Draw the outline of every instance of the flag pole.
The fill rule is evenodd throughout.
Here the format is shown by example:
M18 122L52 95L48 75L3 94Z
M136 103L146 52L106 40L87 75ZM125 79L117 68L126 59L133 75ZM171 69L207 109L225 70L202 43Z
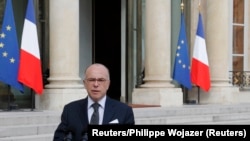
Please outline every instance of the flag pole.
M182 102L187 103L189 102L187 102L188 100L188 92L187 88L183 85L182 86L183 91L184 101ZM180 4L181 8L181 13L185 14L184 13L184 4L183 0L181 0L181 6Z
M191 81L190 78L190 64L189 60L190 60L188 52L188 41L186 36L185 17L183 13L184 5L183 1L180 6L181 6L181 12L182 10L181 16L180 29L179 34L176 51L174 66L172 77L173 77L173 80L177 81L182 87L183 85L182 89L183 93L186 93L187 89L191 89L192 87ZM184 87L186 88L183 88ZM183 100L184 102L184 99Z
M31 111L34 111L34 107L35 95L33 90L31 88L31 99L32 97L31 106Z
M183 91L182 90L183 93L183 98L184 96L183 100L183 103L187 102L186 101L186 97L185 86L181 85L181 87ZM181 9L181 13L183 13L184 7L184 5L183 0L181 0L181 6L180 4Z
M8 86L8 107L7 107L7 111L12 111L14 108L16 110L18 109L18 104L15 103L15 102L14 102L13 103L11 102L11 90L10 90L11 88L10 85L7 85ZM13 98L13 101L14 101L14 98ZM13 97L14 97L14 96Z
M10 87L8 84L8 106L7 110L10 111L11 111L12 108L11 107L10 103L11 99L10 101L11 98Z
M200 102L200 87L198 85L198 105Z
M184 98L183 99L183 103L186 103L187 101L187 96L186 89L184 85L181 85L181 86L183 90L183 94ZM184 13L184 5L183 0L181 0L181 6L180 4L181 8L181 13Z
M200 86L198 86L198 105L200 102ZM200 13L201 6L200 5L201 1L199 0L198 7Z
M184 5L183 0L181 2L181 13L183 13L184 9Z
M201 11L201 7L200 4L201 6L201 1L199 0L198 7L199 12Z
M206 49L205 36L203 29L203 26L201 12L200 13L201 7L200 7L201 5L199 0L199 4L198 9L199 9L198 18L198 22L197 27L196 36L194 44L193 56L192 61L191 74L192 82L197 86L198 90L198 105L200 102L200 89L201 87L204 91L208 91L210 87L210 81L209 66Z

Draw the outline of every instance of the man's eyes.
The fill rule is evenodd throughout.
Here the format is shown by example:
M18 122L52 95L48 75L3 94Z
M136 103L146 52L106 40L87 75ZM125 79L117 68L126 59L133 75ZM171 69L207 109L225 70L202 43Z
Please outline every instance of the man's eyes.
M103 78L97 78L99 79L93 78L88 78L87 81L90 82L97 82L95 81L100 82L105 82L107 80Z

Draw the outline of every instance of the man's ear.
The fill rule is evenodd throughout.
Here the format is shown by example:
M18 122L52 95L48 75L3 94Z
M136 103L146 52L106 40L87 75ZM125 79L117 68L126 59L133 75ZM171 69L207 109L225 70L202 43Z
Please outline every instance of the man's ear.
M108 89L109 89L111 82L109 79L108 84Z

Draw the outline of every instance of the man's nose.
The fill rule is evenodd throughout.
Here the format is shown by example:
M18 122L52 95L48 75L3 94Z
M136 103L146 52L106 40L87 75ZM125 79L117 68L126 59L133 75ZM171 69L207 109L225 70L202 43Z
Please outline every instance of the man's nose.
M99 84L98 80L95 80L94 83L95 86L98 86Z

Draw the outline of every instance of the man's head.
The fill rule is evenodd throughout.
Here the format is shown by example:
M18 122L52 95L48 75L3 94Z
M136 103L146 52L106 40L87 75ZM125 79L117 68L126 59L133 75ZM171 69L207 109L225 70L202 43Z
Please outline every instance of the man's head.
M110 85L110 79L109 72L108 68L101 64L96 63L91 65L86 69L85 74L84 84L90 98L95 101L98 101L105 96L108 89Z

